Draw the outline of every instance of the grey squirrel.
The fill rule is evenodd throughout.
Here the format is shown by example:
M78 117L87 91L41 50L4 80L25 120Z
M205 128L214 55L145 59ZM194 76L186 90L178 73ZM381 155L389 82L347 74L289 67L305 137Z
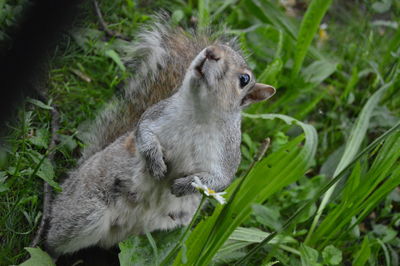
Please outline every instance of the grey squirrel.
M123 97L113 99L110 105L98 118L90 134L90 139L77 168L71 172L62 186L62 191L52 202L48 231L44 241L47 249L53 257L96 245L108 248L130 236L158 230L172 229L189 223L200 202L200 195L191 184L196 176L209 187L217 191L225 189L230 183L240 163L241 121L241 110L251 103L268 99L276 92L272 86L257 83L241 54L232 43L227 43L223 40L210 38L210 34L190 32L168 26L165 20L160 19L143 31L134 45L131 58L137 73L126 88Z

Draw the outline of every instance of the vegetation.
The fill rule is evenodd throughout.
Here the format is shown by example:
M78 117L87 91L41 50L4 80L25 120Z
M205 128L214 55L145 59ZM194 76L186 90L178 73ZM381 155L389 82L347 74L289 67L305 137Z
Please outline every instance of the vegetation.
M162 263L198 265L399 265L400 243L400 99L400 24L400 0L383 0L327 1L323 0L283 1L244 0L150 1L117 0L100 2L100 8L110 29L133 39L140 25L149 21L155 9L163 8L170 12L172 22L183 27L226 24L230 33L237 36L259 81L274 85L278 93L270 100L245 110L243 124L242 162L235 181L227 190L225 206L209 200L194 221L193 229L181 238L182 230L154 233L120 242L120 265L146 265ZM16 121L8 125L9 133L0 152L0 265L19 264L27 258L26 248L30 243L41 219L42 181L48 182L57 192L61 177L74 166L84 144L81 139L87 124L130 74L122 62L121 46L129 45L128 41L107 36L101 29L92 6L86 2L73 31L66 33L49 63L49 72L45 87L46 100L28 99L19 110ZM60 141L56 146L54 162L48 159L53 108L58 110L60 117L58 134ZM0 5L1 19L12 25L12 15L27 4L23 1L12 1ZM52 262L38 249L29 249L33 259L25 265L48 265ZM257 157L258 150L267 136L271 143L262 159ZM8 38L4 30L0 38ZM167 256L171 249L177 252Z

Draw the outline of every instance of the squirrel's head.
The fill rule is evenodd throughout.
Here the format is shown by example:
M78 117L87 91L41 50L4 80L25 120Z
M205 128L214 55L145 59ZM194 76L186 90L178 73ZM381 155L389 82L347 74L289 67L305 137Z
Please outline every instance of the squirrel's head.
M272 86L259 83L256 83L254 75L247 65L243 57L229 46L220 44L216 44L207 47L200 52L193 61L190 68L186 76L188 80L193 80L191 86L197 92L203 95L210 100L210 103L215 104L227 111L238 110L253 103L268 99L275 94L275 90Z

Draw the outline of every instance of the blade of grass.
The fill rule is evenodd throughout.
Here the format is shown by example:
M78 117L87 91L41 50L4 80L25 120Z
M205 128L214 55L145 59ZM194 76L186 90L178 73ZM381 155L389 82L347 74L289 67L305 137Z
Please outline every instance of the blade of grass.
M334 179L350 162L353 159L360 147L368 128L369 122L373 111L378 104L383 94L392 84L392 82L386 84L376 91L367 102L363 108L352 129L351 130L349 138L347 142L345 150L337 167L333 175ZM311 226L309 231L305 240L305 244L308 243L315 229L324 209L328 203L331 196L335 189L336 185L333 185L327 192L324 196L318 209Z
M296 51L294 61L294 66L292 70L292 77L295 77L299 72L303 63L305 57L322 19L325 14L330 6L332 2L331 0L313 0L309 6L302 20L300 27L299 33L297 38Z
M198 26L200 30L202 30L206 28L209 25L210 21L210 17L209 0L199 0L198 3Z
M275 237L286 229L295 222L298 217L312 204L317 201L320 197L342 178L347 171L353 167L353 166L361 157L375 149L375 148L385 140L392 134L400 129L400 122L399 122L376 139L366 148L356 156L355 156L353 160L337 174L337 176L328 181L327 184L322 187L315 196L300 207L282 226L281 231L275 231L266 238L247 253L245 257L238 261L232 265L247 265L244 262L259 251L263 246L271 241Z
M315 232L310 244L321 249L330 243L332 239L339 239L368 215L373 208L397 186L400 182L399 176L400 172L400 167L394 168L400 156L400 133L391 135L380 149L372 165L367 172L361 172L359 168L355 168L356 172L353 171L352 175L348 178L347 183L351 183L356 179L357 186L353 185L353 189L348 189L347 184L340 200L338 204L333 207L321 223ZM358 218L352 223L353 217ZM353 223L350 227L346 226Z

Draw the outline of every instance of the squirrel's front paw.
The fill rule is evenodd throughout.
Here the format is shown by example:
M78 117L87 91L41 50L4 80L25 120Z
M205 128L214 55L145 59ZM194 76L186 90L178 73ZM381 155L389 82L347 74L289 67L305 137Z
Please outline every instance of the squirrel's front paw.
M193 177L185 177L183 178L175 179L171 187L171 193L176 196L179 197L194 193L197 191L191 184L194 180Z
M161 151L150 151L145 154L147 168L148 168L150 175L158 179L161 179L166 175L167 171L167 166L164 159Z

